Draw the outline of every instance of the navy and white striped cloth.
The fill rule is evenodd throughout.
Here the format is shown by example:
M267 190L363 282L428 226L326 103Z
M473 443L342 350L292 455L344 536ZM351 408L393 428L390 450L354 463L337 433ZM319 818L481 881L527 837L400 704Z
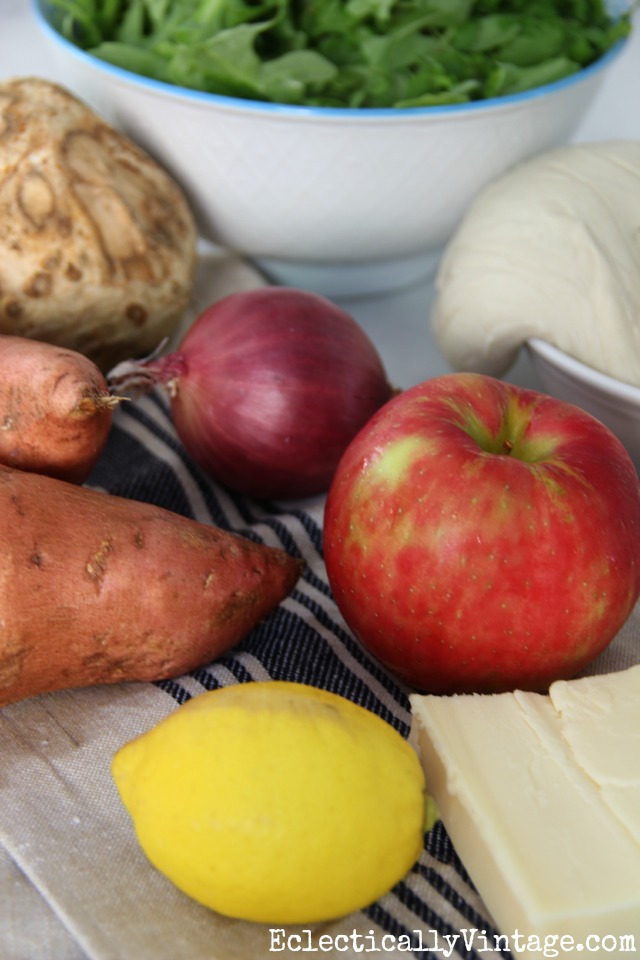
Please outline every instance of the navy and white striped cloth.
M158 390L139 400L122 405L116 414L108 445L88 485L125 497L160 505L176 512L287 550L305 561L305 572L290 596L234 650L189 675L155 684L179 705L198 693L225 685L272 678L297 681L334 691L372 710L407 737L410 723L408 691L369 655L348 631L332 598L322 558L322 498L285 505L253 500L236 495L217 485L194 465L176 437L165 395ZM473 937L481 937L479 944L494 943L497 932L440 822L425 835L424 852L412 871L386 896L363 912L364 930L368 920L411 947L404 955L431 957L442 953L456 957L481 958ZM499 948L492 953L511 956Z

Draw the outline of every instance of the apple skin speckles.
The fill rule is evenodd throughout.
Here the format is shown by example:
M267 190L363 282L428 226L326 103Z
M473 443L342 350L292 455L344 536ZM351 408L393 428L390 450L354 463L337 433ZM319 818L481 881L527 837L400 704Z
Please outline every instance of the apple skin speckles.
M630 614L640 593L640 483L627 452L609 430L584 411L547 396L478 374L452 374L430 380L398 395L369 422L344 454L327 497L324 525L324 550L329 580L337 603L350 629L373 654L405 683L429 693L496 692L515 689L546 690L552 681L574 676L612 640Z

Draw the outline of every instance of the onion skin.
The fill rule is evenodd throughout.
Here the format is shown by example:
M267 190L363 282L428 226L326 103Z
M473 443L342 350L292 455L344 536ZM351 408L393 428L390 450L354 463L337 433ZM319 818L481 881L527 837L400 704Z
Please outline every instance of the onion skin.
M148 363L148 371L170 387L172 418L179 437L192 458L213 478L233 490L257 498L297 499L326 492L340 457L357 432L394 393L374 344L352 317L321 296L285 287L269 287L229 295L203 312L185 336L175 354Z

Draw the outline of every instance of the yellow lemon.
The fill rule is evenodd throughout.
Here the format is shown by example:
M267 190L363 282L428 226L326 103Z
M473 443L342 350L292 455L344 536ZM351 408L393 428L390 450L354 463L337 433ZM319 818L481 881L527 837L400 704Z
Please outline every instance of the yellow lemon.
M369 904L388 891L415 864L423 845L425 806L424 773L414 749L389 724L371 712L338 695L294 682L266 681L231 686L194 697L145 734L125 745L113 758L112 774L135 826L139 843L152 863L186 894L226 916L266 923L310 923L343 916Z

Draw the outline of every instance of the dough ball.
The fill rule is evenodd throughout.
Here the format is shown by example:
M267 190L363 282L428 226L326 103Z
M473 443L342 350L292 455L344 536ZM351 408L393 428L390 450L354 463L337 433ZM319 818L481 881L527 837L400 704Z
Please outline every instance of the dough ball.
M477 196L443 256L436 280L436 296L430 317L434 337L448 363L455 369L475 371L497 376L506 372L515 360L520 346L531 336L546 340L587 365L632 384L640 385L640 142L615 141L562 147L522 163L497 179Z

